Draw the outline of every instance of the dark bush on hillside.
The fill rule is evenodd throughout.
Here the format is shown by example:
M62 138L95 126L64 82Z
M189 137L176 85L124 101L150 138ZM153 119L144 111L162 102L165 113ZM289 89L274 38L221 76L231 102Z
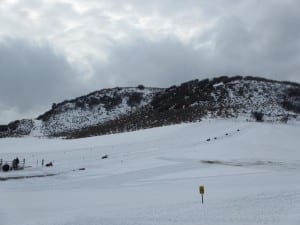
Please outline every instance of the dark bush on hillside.
M283 117L279 120L283 123L287 123L289 119L288 115Z
M90 97L88 100L88 105L90 106L94 106L100 104L100 100L98 98L94 97Z
M204 79L200 81L199 81L197 85L198 87L198 88L202 89L208 86L209 82L209 79Z
M288 89L288 96L291 97L300 97L300 88L292 88Z
M142 94L142 93L135 92L131 94L130 95L128 99L127 104L131 107L133 107L139 105L141 103L143 95Z
M252 81L267 82L276 83L276 81L269 79L268 79L261 77L247 76L243 79Z
M122 97L118 95L115 95L112 97L106 95L104 96L99 99L99 103L104 104L104 107L107 109L105 110L109 110L113 108L122 103Z
M296 113L300 113L300 88L290 88L288 89L287 90L284 99L281 104L282 104L282 107L289 111L295 112Z
M144 85L141 85L141 84L136 87L140 90L144 90L145 89Z
M7 132L8 130L8 126L6 125L0 125L0 132Z
M228 78L228 82L230 82L238 80L242 80L243 78L243 76L238 75L236 76L230 77Z
M76 108L78 108L82 109L86 106L85 105L84 101L76 101L75 104Z
M240 87L237 92L238 95L244 97L245 95L243 87Z
M298 105L296 101L292 101L288 99L284 100L282 103L282 107L289 111L295 112L296 113L300 113L300 104L298 101Z
M14 121L8 124L9 131L10 130L16 130L19 125L20 125L20 121L19 120L15 120L17 121Z
M252 112L252 117L258 122L262 122L263 120L264 114L261 112Z

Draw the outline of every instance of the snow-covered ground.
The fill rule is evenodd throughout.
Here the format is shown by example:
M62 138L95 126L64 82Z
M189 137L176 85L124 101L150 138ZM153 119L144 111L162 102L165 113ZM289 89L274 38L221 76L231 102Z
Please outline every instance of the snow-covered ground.
M15 157L26 158L26 166L32 166L22 171L4 173L0 171L0 225L12 225L16 224L29 225L105 225L180 224L184 225L195 224L213 225L220 224L240 225L255 224L300 224L300 124L275 124L217 120L211 120L198 123L185 124L105 136L73 140L27 138L13 139L15 138L0 139L0 158L11 160ZM54 162L54 167L50 168L41 167L41 159ZM202 206L199 191L199 185L205 185L204 203ZM10 179L43 175L52 175L43 177L19 179ZM104 154L108 154L108 159L100 159Z

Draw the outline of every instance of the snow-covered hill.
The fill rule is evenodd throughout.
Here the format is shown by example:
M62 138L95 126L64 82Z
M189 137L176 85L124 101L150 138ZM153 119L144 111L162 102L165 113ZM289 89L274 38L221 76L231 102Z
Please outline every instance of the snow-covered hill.
M27 135L36 136L55 136L75 138L123 132L186 122L200 121L204 118L215 118L242 117L246 120L261 120L286 122L299 119L300 111L300 84L288 82L282 82L255 77L223 77L211 79L189 81L178 86L173 86L169 88L146 88L141 85L135 88L121 88L105 89L74 99L51 105L52 109L33 120L22 120L13 122L6 126L0 126L0 137Z
M160 89L156 88L145 88L120 88L106 89L94 92L88 95L76 99L53 105L52 109L36 119L43 121L40 126L34 126L33 130L41 130L44 135L49 135L72 131L99 124L116 119L120 116L137 111L137 110L146 105L149 104L153 97Z
M161 224L170 225L178 224L229 225L254 224L285 225L298 225L300 221L300 150L300 123L291 124L244 122L237 120L220 120L214 119L195 123L183 124L126 133L71 140L35 138L10 138L0 139L0 159L9 160L15 157L26 158L26 166L32 166L22 171L0 172L0 190L1 196L0 225L20 224L33 225L58 225L131 224ZM41 159L54 162L54 167L50 168L41 167ZM199 191L199 185L205 185L204 204L202 204ZM45 175L45 177L23 179L25 177ZM106 153L109 158L101 159Z
M36 136L51 136L57 134L62 134L103 123L114 120L120 116L132 113L149 104L155 94L162 89L156 88L144 88L142 85L135 88L123 88L103 89L75 99L65 101L57 104L53 104L51 109L42 115L32 120L24 119L19 121L15 121L8 125L6 130L4 128L3 136L25 135ZM1 135L1 129L0 131L0 137Z

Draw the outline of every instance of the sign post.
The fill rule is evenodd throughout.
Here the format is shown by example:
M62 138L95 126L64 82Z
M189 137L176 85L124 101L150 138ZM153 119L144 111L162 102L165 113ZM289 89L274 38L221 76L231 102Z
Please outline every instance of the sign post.
M203 205L203 200L204 190L204 186L199 186L199 191L201 195L202 199L202 203Z

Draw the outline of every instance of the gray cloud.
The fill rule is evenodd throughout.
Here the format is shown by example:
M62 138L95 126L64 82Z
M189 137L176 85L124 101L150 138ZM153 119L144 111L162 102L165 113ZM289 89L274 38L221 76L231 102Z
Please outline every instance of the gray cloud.
M300 78L299 74L300 68L299 55L300 40L297 34L290 38L286 29L283 33L281 26L288 27L291 20L294 24L294 19L287 19L289 12L281 16L286 18L277 20L278 24L273 24L274 20L270 19L270 13L259 18L259 22L252 27L238 17L234 16L225 16L220 19L213 29L187 44L182 43L179 39L173 36L156 41L151 41L143 39L138 39L130 43L122 44L115 43L110 50L108 63L104 64L98 64L94 67L96 71L96 78L105 79L111 81L110 85L135 85L139 83L143 83L154 86L166 86L177 83L196 78L204 78L222 75L246 75L263 76L280 80L287 80L300 82ZM212 41L212 47L202 46L200 44ZM295 34L293 30L296 26L291 25L290 28ZM275 35L275 37L269 38L270 34Z
M196 0L177 1L167 0L140 1L136 0L127 1L119 0L114 1L82 0L30 0L28 1L2 1L0 7L0 72L0 115L3 121L18 116L36 115L54 102L102 88L116 86L134 86L141 83L150 86L159 86L164 87L191 79L225 75L258 75L280 80L300 81L300 29L300 2L296 0L272 0L268 1L252 0L233 1L215 0L200 1Z
M54 52L54 51L48 44L42 44L30 43L26 41L11 39L5 39L0 42L0 66L1 70L0 75L1 82L0 83L0 112L10 112L12 108L16 111L16 113L27 115L27 114L36 113L36 109L44 109L48 108L50 103L54 101L61 100L75 92L77 84L74 81L74 76L76 73L69 64L64 57Z
M165 87L172 84L181 82L191 78L192 76L197 77L200 71L199 56L196 51L189 47L184 45L176 39L169 38L157 42L147 41L139 39L129 45L117 45L110 51L108 63L99 64L94 66L96 73L94 79L104 79L109 80L111 86L121 85L122 86L134 86L140 83L145 84L148 86L156 86Z

